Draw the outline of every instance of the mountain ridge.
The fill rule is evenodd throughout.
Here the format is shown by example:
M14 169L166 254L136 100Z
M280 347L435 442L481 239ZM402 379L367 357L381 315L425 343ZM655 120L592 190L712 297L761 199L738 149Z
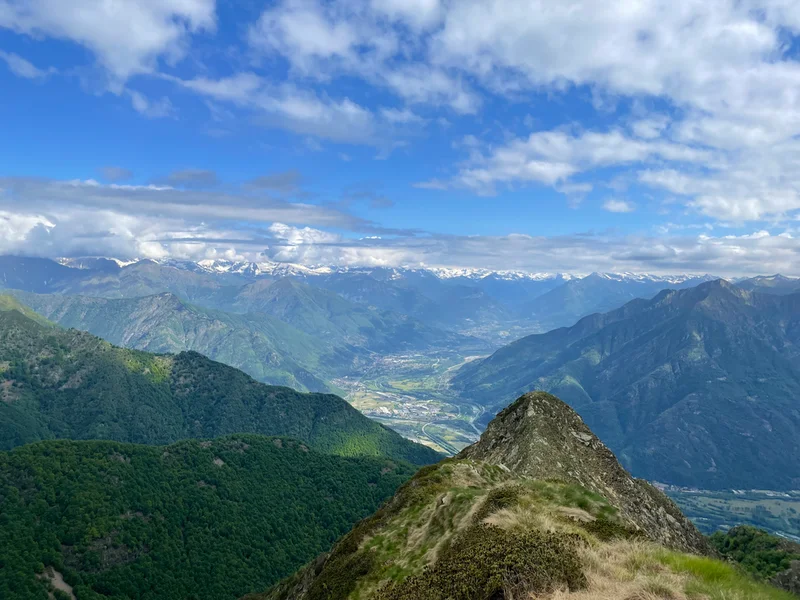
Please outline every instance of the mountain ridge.
M0 448L7 449L41 439L63 438L82 439L112 439L123 442L163 444L186 438L210 438L233 433L256 433L264 435L288 435L302 440L322 451L347 456L387 456L419 465L437 461L440 455L427 447L416 444L361 414L344 400L331 394L304 394L285 387L268 386L231 367L213 361L193 351L175 355L155 354L119 348L88 333L42 326L15 310L0 312Z
M257 379L266 383L291 387L304 391L333 391L321 378L329 379L350 371L363 352L354 348L331 345L323 338L315 338L268 314L235 314L194 306L170 292L134 298L106 298L55 294L39 295L9 289L8 293L47 318L65 327L85 330L116 345L158 353L174 353L186 350L193 350L240 369Z
M328 552L264 593L247 595L246 600L459 600L523 598L601 600L702 597L759 600L788 600L788 594L751 580L732 567L716 560L704 537L661 492L648 487L651 498L644 506L637 504L637 484L572 410L550 394L532 392L517 400L494 420L479 441L456 457L422 469L372 516L360 522ZM622 492L607 498L577 484L576 480Z
M777 296L750 292L718 279L686 290L664 290L651 300L635 300L612 312L588 316L569 327L523 338L459 370L450 384L467 400L498 408L532 386L558 395L578 411L590 427L599 432L629 470L646 479L700 488L795 489L800 481L797 463L800 458L800 412L794 398L800 397L800 373L794 362L800 351L800 295ZM762 464L773 465L767 473Z
M490 463L510 469L514 473L538 480L561 480L578 485L601 495L620 510L622 516L650 539L668 547L693 552L708 553L709 549L703 536L672 501L647 482L631 477L619 463L614 455L589 428L575 411L553 395L542 392L532 392L522 396L500 412L490 423L478 442L464 449L457 457Z
M206 259L195 261L164 259L153 262L187 270L195 269L201 272L214 273L230 273L257 276L317 275L322 276L334 273L369 273L375 269L363 266L310 265L267 261L228 260L222 259ZM414 266L406 265L394 267L379 267L399 274L405 272L416 272L429 273L441 279L483 279L489 276L509 280L528 279L538 281L561 278L565 281L589 276L585 273L549 272L534 272L518 270L436 266ZM645 272L641 273L622 271L618 272L592 272L591 274L619 280L658 281L669 283L679 283L695 277L713 277L707 274L671 274L663 275ZM110 257L81 257L79 258L62 258L56 261L65 266L78 266L89 264L88 260L103 260L112 261L122 267L153 259L140 259L122 260Z

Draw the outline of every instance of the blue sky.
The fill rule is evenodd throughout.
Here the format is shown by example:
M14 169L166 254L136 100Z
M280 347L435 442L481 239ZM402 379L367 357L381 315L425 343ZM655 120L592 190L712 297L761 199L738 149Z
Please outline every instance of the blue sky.
M796 220L800 207L800 67L796 54L800 7L787 0L657 1L619 2L508 0L282 0L273 2L220 0L71 0L69 10L61 0L0 0L0 173L0 251L49 256L100 254L128 258L227 258L350 265L433 265L540 271L624 271L800 274Z

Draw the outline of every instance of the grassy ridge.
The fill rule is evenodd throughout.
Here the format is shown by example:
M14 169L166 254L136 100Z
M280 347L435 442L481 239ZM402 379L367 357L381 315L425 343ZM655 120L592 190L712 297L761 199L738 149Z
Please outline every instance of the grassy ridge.
M750 578L735 567L715 559L666 550L637 530L605 499L577 485L520 478L499 467L479 461L451 459L423 469L399 489L395 496L370 518L361 522L336 544L329 555L322 557L264 594L250 596L248 600L378 600L506 598L546 598L550 600L610 600L655 598L726 600L790 600L794 596Z

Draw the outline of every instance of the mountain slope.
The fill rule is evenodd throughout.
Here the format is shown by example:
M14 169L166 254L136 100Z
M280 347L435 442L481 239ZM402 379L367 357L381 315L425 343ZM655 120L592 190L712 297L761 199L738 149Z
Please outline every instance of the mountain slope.
M69 268L49 259L12 256L0 256L0 287L5 288L22 289L39 293L50 293L60 290L83 277L85 274L76 269Z
M294 277L283 276L284 271L278 270L267 276L255 278L240 273L222 272L205 269L194 263L184 264L179 263L165 264L144 260L118 268L117 263L92 259L75 260L70 263L84 268L74 268L43 259L31 259L16 257L0 257L0 287L35 293L55 293L116 299L127 299L171 293L188 303L210 309L239 313L260 313L270 315L301 331L341 348L358 345L368 351L388 353L435 348L485 349L485 344L476 339L454 333L422 322L409 315L385 310L374 310L360 303L351 302L333 292L304 282L303 271L290 271Z
M174 355L158 355L118 348L87 333L71 330L66 331L43 327L15 310L0 313L0 448L7 448L42 439L110 439L134 443L161 444L192 437L212 438L221 435L246 432L296 437L323 451L348 456L364 455L387 456L421 465L435 461L439 455L424 446L413 443L364 416L336 395L298 393L293 389L263 385L237 370L190 351Z
M785 294L797 293L800 289L800 279L790 278L778 274L770 276L760 276L737 281L736 286L749 291L754 291L762 293Z
M580 318L595 313L613 310L636 298L651 298L665 288L681 289L695 286L710 279L708 276L700 277L663 278L659 277L629 277L612 274L594 273L586 277L568 281L546 293L521 306L519 310L522 315L537 320L543 330L572 325Z
M358 525L325 554L264 594L248 596L249 600L463 600L517 598L599 600L726 598L789 600L790 595L748 579L733 568L701 555L710 552L704 538L665 496L653 488L632 479L570 409L553 396L539 393L523 396L494 421L479 442L456 457L423 469L375 514ZM579 481L611 491L607 498L575 483ZM642 492L647 501L637 506L636 498Z
M497 415L491 422L478 443L464 449L457 457L504 466L516 474L538 480L558 480L578 485L602 496L619 510L620 516L652 540L668 547L703 553L707 547L702 536L672 501L661 492L643 480L634 479L624 469L610 450L594 435L574 410L552 395L538 392L524 395Z
M478 340L427 325L406 315L382 310L375 310L351 302L331 291L314 287L290 278L284 278L274 281L261 279L239 290L230 305L223 307L241 312L267 313L284 321L304 332L348 345L360 346L375 352L391 352L432 348L484 348L484 344Z
M349 348L334 348L324 338L316 339L269 315L231 314L190 305L170 293L130 299L110 299L56 294L40 295L11 291L13 295L42 315L63 326L87 331L117 345L157 353L174 353L187 350L195 351L240 369L260 381L275 385L283 385L302 390L329 391L329 387L321 378L328 379L352 370L357 354Z
M23 304L14 296L6 294L0 294L0 312L12 311L16 311L43 326L52 326L52 323L38 313L34 311L28 306Z
M646 479L706 488L738 488L795 489L800 483L800 365L797 361L800 339L800 297L751 294L721 280L685 290L665 291L652 300L636 300L613 312L584 318L574 326L524 338L505 347L487 359L466 365L451 382L464 398L496 410L527 389L536 388L556 393L570 404L609 445L633 473Z
M0 596L6 600L47 600L49 580L63 581L78 598L130 600L182 599L212 600L231 598L267 587L329 547L359 519L369 514L414 472L410 466L378 458L347 458L317 453L294 439L239 435L208 441L184 441L164 448L103 441L40 442L0 454Z

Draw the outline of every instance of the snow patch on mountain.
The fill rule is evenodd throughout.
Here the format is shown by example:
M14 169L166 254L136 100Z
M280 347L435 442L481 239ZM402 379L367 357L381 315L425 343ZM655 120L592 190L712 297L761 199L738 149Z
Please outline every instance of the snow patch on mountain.
M265 261L254 262L217 259L208 259L196 261L168 259L158 260L147 259L137 260L124 260L100 257L60 258L58 263L75 268L92 268L93 261L104 260L112 261L122 268L141 263L149 262L200 273L241 275L248 278L269 277L310 277L349 273L375 274L383 271L385 278L393 280L402 279L412 274L425 274L434 276L442 280L463 279L478 281L489 278L506 281L557 281L564 282L592 276L620 282L659 282L670 285L676 285L695 280L699 282L718 278L711 275L680 274L676 275L657 275L646 273L620 272L594 273L590 275L583 273L528 272L509 270L495 270L479 268L439 267L397 267L393 268L347 267L324 265L306 265Z

